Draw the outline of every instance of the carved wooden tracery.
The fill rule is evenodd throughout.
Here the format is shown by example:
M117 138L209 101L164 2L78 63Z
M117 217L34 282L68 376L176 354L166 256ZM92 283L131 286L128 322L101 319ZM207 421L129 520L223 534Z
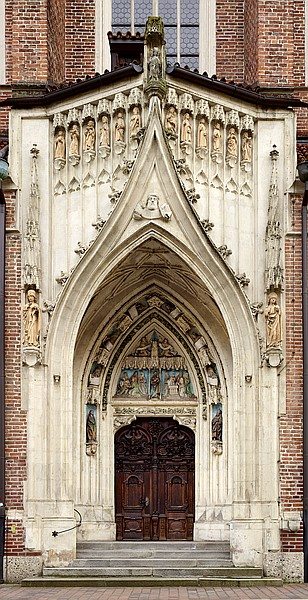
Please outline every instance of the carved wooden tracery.
M138 418L134 423L119 430L115 436L116 510L117 539L171 540L192 539L194 513L194 435L192 431L180 425L170 418Z

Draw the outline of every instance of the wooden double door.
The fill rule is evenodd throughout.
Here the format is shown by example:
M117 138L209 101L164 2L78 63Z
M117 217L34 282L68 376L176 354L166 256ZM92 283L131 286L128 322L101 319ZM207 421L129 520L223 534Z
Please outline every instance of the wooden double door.
M180 425L171 418L138 418L133 423L120 429L115 435L115 494L116 516L116 535L118 540L193 540L194 504L194 434L190 429Z

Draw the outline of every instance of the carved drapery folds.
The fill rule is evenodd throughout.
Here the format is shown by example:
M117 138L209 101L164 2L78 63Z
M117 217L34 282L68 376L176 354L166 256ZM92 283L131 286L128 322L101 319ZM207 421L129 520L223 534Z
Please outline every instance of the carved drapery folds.
M26 294L26 303L23 309L23 362L29 366L34 366L41 358L40 338L41 332L41 310L37 301L37 292L33 289L29 289Z

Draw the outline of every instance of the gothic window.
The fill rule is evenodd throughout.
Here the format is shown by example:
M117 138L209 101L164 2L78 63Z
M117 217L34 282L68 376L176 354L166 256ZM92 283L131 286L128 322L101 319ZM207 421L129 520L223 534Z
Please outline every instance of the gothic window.
M111 68L110 46L107 34L111 29L113 33L130 31L133 35L138 31L143 34L147 18L151 15L160 15L164 20L167 54L167 59L170 64L178 62L183 66L188 66L192 68L198 68L200 72L207 71L210 75L216 72L216 0L95 0L96 8L96 70L101 73L107 68ZM203 27L198 27L201 22Z
M167 60L171 63L178 62L183 66L187 65L191 68L199 68L199 0L157 0L152 3L152 0L113 0L112 5L112 28L113 32L121 31L125 32L129 30L133 33L137 31L143 31L148 16L155 14L161 16L164 22L167 53Z

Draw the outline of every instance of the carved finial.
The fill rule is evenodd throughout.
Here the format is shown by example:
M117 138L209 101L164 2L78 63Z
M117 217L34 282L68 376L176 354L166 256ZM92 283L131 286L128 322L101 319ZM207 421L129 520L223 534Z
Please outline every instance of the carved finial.
M214 226L214 223L210 222L209 219L205 219L201 221L200 221L203 228L206 232L208 232L212 230Z
M247 287L249 284L251 279L247 278L246 273L241 273L243 274L236 275L236 279L237 279L241 287Z
M270 153L271 158L273 161L277 161L277 160L279 156L279 150L278 152L277 147L274 143L273 148L273 149Z
M145 67L145 71L147 76L147 80L145 88L145 92L149 97L153 96L157 96L161 99L165 97L167 89L165 78L165 70L166 64L164 38L164 26L161 17L150 16L147 21L145 32L145 43L146 49L145 58L146 62Z
M267 291L274 289L281 289L283 281L283 271L281 261L282 250L281 245L282 234L279 216L279 198L278 181L277 162L279 153L274 145L270 155L272 162L272 169L269 190L268 213L268 218L265 237L266 243L266 257L265 280L265 286Z
M226 245L220 245L222 246L218 247L218 251L222 257L223 258L225 259L232 254L232 250L228 249Z

